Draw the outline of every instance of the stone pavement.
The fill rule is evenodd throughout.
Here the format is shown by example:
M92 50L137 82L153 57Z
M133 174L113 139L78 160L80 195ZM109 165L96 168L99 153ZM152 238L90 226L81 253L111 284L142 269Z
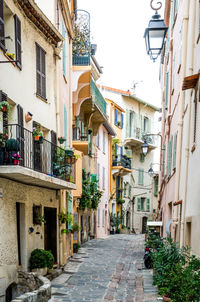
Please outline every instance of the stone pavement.
M144 235L112 235L104 239L95 239L84 244L79 251L66 265L62 274L52 281L52 297L48 302L77 302L88 301L99 302L143 302L157 302L157 289L152 284L152 270L146 270L143 265L144 245Z

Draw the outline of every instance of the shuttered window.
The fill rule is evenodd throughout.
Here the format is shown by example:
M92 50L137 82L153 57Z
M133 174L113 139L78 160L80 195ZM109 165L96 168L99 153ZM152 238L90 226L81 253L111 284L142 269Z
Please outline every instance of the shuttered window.
M129 117L130 113L128 109L126 109L126 137L130 137L130 121Z
M116 199L120 198L120 189L119 191L120 187L120 183L121 181L120 176L117 176L116 179Z
M103 208L102 213L102 225L104 228L105 220L105 210Z
M165 109L167 112L168 106L168 86L169 78L168 80L169 76L168 72L166 73L165 84Z
M0 39L1 37L0 42L0 48L4 50L2 51L6 51L5 44L5 40L3 39L5 36L5 30L4 15L4 0L0 0Z
M155 177L154 182L154 196L156 196L157 198L158 194L158 177Z
M141 198L138 197L137 200L137 211L141 211Z
M149 212L150 210L150 200L151 199L147 198L146 205L146 211Z
M173 164L172 168L174 169L176 166L176 153L177 139L177 131L174 136L174 140L173 151Z
M93 135L91 132L88 136L88 155L92 156L93 152Z
M97 167L97 182L99 188L100 185L100 165L98 162Z
M36 67L37 85L36 83L37 89L37 94L43 98L46 99L46 65L45 61L46 53L37 43L36 45Z
M144 169L139 169L138 172L138 184L140 185L144 185Z
M21 22L17 16L17 15L14 16L15 30L15 56L17 63L16 61L17 66L21 69L22 67L22 61L21 52L22 54L21 47Z
M114 114L114 124L117 125L118 112L117 109L115 109Z

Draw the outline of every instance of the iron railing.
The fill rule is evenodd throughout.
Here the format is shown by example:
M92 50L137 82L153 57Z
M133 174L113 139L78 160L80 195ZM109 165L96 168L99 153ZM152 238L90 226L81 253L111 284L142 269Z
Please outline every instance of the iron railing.
M137 128L133 128L129 129L129 130L126 135L126 138L131 138L129 139L133 138L144 141L144 137L147 132L142 131L140 128L136 127ZM145 139L148 144L155 144L155 140L153 136L146 136Z
M61 179L70 182L75 183L75 165L72 163L75 163L75 159L67 154L65 150L50 142L42 137L37 142L35 139L32 132L24 128L17 124L9 124L5 130L7 134L6 140L0 142L0 166L5 165L19 165L24 167L47 175L53 177ZM9 139L13 139L10 145L11 140Z
M73 55L72 65L75 66L89 66L90 64L90 55Z
M115 166L123 166L125 168L131 169L131 159L129 158L125 155L114 155L113 158L112 165Z
M107 105L105 100L95 83L91 78L91 95L93 96L93 100L101 111L102 111L105 116L106 114L106 109Z
M73 141L88 141L88 130L82 129L81 131L81 127L73 127Z

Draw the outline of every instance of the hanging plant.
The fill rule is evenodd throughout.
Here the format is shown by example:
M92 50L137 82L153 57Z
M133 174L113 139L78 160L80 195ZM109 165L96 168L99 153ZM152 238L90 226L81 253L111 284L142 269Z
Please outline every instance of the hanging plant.
M9 113L10 111L10 106L8 102L6 101L2 101L4 102L0 102L0 111Z

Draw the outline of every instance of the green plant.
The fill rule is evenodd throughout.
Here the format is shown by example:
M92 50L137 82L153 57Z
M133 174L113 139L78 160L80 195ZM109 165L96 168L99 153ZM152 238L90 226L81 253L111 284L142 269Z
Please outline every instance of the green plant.
M122 205L123 204L125 203L125 200L121 198L118 198L117 201L117 203Z
M52 269L53 267L54 261L54 257L51 251L49 250L50 251L44 250L44 252L46 259L47 268Z
M80 227L78 223L76 222L74 222L71 229L73 233L74 232L79 232L81 228Z
M36 249L31 252L30 261L30 268L33 269L38 268L42 268L47 267L47 262L46 255L43 249Z
M10 111L10 106L8 102L7 101L4 101L0 102L0 111L4 111L5 106L6 107L6 111L9 115Z
M5 145L7 151L16 151L16 152L20 151L20 148L19 141L13 138L9 138L11 139L7 139Z
M35 219L36 224L40 224L41 226L42 223L46 223L45 217L41 215L38 215Z
M120 215L117 215L115 220L116 232L117 233L119 233L119 227L121 222L121 218Z
M121 122L119 121L117 121L117 125L120 126L121 126Z
M73 246L73 252L76 253L77 253L79 248L80 248L80 245L78 243L74 243Z
M8 139L8 134L6 133L0 133L0 147L5 147L7 139Z
M37 126L33 128L32 134L34 138L36 136L42 137L43 135L43 131L42 133L40 124L37 124Z
M65 210L66 211L62 211L58 214L58 218L61 223L66 223L71 224L73 221L73 216L70 214Z

